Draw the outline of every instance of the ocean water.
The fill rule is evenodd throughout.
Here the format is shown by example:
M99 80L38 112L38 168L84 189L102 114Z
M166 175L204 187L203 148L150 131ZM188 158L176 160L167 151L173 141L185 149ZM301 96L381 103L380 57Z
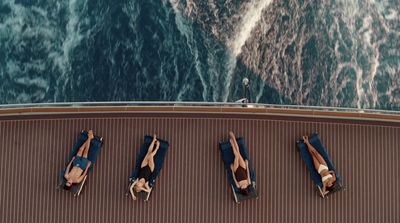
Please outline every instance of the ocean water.
M155 100L174 101L207 101L228 102L240 99L243 93L241 82L244 77L250 78L251 101L261 103L333 106L400 110L400 0L128 0L0 0L0 104L38 102Z

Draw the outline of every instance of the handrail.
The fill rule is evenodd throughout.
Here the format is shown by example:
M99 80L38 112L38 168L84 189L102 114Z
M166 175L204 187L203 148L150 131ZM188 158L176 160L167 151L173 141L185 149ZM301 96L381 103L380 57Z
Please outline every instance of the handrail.
M61 107L87 107L110 106L120 107L127 106L163 106L182 107L193 106L222 107L242 107L244 106L253 108L288 109L310 110L325 111L330 111L351 112L362 113L385 114L391 114L400 115L400 111L396 110L387 110L369 109L351 108L339 107L317 106L293 105L270 104L254 103L250 103L220 102L203 102L167 101L102 101L100 102L66 102L44 103L37 103L15 104L0 104L0 110L7 109L30 108L39 108L50 107L54 108Z

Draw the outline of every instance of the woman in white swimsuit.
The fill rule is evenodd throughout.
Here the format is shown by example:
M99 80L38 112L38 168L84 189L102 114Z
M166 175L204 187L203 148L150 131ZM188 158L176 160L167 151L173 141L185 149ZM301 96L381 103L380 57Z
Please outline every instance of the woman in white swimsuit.
M323 186L322 191L325 196L326 193L326 189L333 186L334 182L336 181L336 177L334 171L328 169L328 168L327 164L323 158L314 147L310 144L307 136L303 136L304 143L307 145L307 148L309 152L312 157L314 165L316 169L320 175L322 179Z

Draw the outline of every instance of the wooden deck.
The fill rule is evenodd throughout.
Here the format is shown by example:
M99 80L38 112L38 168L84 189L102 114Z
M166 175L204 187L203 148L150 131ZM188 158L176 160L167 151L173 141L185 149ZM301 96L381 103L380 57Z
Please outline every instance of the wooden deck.
M35 115L22 115L0 117L0 180L0 222L161 222L165 223L188 222L261 222L400 222L399 160L400 156L400 122L351 121L342 119L331 119L252 114L221 114L191 113L142 111L134 113L123 113ZM233 200L218 149L218 142L227 138L229 129L246 139L256 174L259 199L236 204ZM170 142L170 148L149 202L133 201L124 195L129 176L144 135L153 133ZM322 140L342 177L347 190L335 194L326 199L321 199L316 192L308 172L295 147L295 140L304 134L318 131ZM104 145L97 161L80 196L75 198L69 193L57 190L57 175L65 166L66 160L80 130L91 129L104 138Z

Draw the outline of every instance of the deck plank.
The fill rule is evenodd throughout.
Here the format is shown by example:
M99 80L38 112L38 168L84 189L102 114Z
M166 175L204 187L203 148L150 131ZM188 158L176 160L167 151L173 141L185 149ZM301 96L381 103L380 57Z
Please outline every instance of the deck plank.
M363 121L349 122L332 119L304 118L300 119L274 116L230 115L212 115L190 114L169 115L160 113L150 114L131 113L125 116L116 114L87 116L88 115L27 116L21 119L17 117L0 120L1 157L0 180L0 222L134 222L162 222L166 223L185 222L391 222L400 222L399 204L400 192L397 188L400 182L397 176L400 155L399 144L400 124L390 123L386 124ZM246 139L256 174L259 199L247 201L238 205L234 203L218 149L218 142L227 139L229 129ZM67 157L80 129L94 128L95 133L104 137L104 145L81 196L74 198L71 194L56 190L57 174L65 165ZM323 199L317 196L306 168L295 148L295 140L303 134L319 131L329 153L342 176L347 190ZM170 147L162 170L158 178L149 202L134 201L124 196L128 178L144 135L154 133L170 142Z

